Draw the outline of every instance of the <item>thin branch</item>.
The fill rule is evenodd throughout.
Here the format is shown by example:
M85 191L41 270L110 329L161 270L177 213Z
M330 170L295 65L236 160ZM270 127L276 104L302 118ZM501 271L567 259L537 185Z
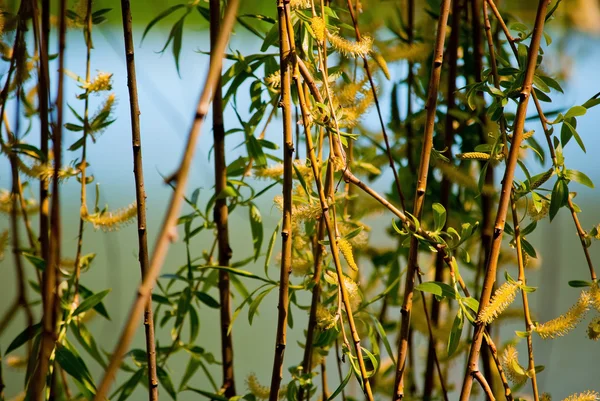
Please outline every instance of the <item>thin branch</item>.
M127 72L127 80L129 95L133 158L136 193L138 236L138 246L139 252L138 257L140 265L142 280L146 278L149 267L149 253L147 241L146 195L143 171L140 119L140 113L138 97L133 34L131 7L130 0L121 0L121 5ZM158 401L158 380L157 375L154 324L151 297L144 307L144 322L148 373L149 401Z
M438 23L426 105L426 116L425 129L422 140L423 144L422 148L413 207L413 216L420 220L422 214L426 193L431 153L433 146L433 135L436 113L437 98L443 60L445 37L451 0L443 0L440 5L440 12ZM408 338L412 308L412 302L415 279L415 275L418 270L418 239L413 236L410 242L408 264L404 289L404 296L401 311L401 325L399 334L400 340L399 342L395 381L392 400L401 400L404 395L404 377L405 365L408 348Z
M490 401L495 401L495 398L493 392L482 373L479 371L477 371L472 373L473 377L478 381L484 390L485 393L487 397Z
M223 22L222 28L213 53L215 57L211 60L209 70L198 102L194 119L180 164L176 172L169 181L175 181L176 184L156 242L148 271L137 291L137 297L132 306L126 324L123 329L103 378L98 387L94 401L104 401L110 386L133 337L142 314L150 298L152 288L158 276L165 259L169 245L175 238L177 222L191 165L202 126L212 99L212 90L221 74L222 59L229 36L235 21L239 0L230 0Z
M282 252L280 274L277 329L274 358L270 390L269 401L278 401L279 391L282 378L284 353L286 345L287 322L289 302L288 296L289 292L289 276L291 269L292 245L292 219L293 157L294 149L291 109L291 47L294 41L289 38L294 33L288 31L288 23L285 17L289 11L289 3L282 0L278 0L277 4L280 53L281 99L279 104L282 109L283 121L283 201L283 219L281 235L282 239Z
M479 311L486 307L490 300L496 276L496 272L508 207L510 203L515 170L523 137L524 126L528 102L532 91L532 85L540 43L543 32L545 15L549 0L540 0L536 16L536 20L528 53L528 61L514 123L514 133L509 155L506 161L506 168L502 182L502 190L495 222L493 238L487 265L482 292L479 302ZM465 375L461 392L460 401L468 401L471 392L473 377L470 373L478 370L477 366L485 325L481 322L476 324L474 331L473 340L470 348L467 371Z

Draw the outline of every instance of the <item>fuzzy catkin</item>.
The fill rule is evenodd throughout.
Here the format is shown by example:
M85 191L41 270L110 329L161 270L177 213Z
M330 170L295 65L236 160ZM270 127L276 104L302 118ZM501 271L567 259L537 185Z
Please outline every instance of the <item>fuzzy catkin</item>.
M8 244L9 235L9 231L8 230L4 230L0 235L0 261L4 259L5 253L6 248Z
M104 231L110 231L118 229L122 226L130 223L133 219L137 217L137 205L134 203L130 204L130 205L112 212L107 212L100 214L89 215L86 211L81 214L82 219L91 223L92 223L95 229L101 229Z
M479 314L477 320L482 323L489 324L506 309L508 308L515 298L519 287L518 283L514 282L506 282L496 290L488 305L483 308Z
M574 394L564 399L563 401L596 401L600 398L600 394L595 391L589 390L578 394Z
M513 345L508 345L504 351L501 360L503 369L504 369L509 380L515 384L519 384L524 383L527 379L526 370L519 364L518 359L518 353L516 349Z
M598 341L600 338L600 317L596 317L590 322L588 326L587 331L588 338L594 341Z
M534 330L544 339L553 338L566 335L570 331L576 327L583 318L589 309L591 301L590 293L586 291L582 291L578 301L564 314L545 323L539 324Z
M348 264L350 268L354 270L354 271L358 271L358 267L355 262L353 254L352 247L348 240L344 239L345 238L341 238L337 240L338 246L341 252Z
M266 386L260 384L255 374L253 373L248 375L246 379L246 383L249 391L258 399L268 399L270 395L270 387ZM287 391L287 385L282 385L279 390L278 395L279 399L285 398Z

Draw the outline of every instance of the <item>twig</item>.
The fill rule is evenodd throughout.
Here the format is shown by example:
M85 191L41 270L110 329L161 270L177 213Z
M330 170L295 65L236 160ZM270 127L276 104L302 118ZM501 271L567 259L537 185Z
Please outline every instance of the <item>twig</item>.
M137 297L132 306L126 324L123 329L103 378L99 385L94 401L104 401L113 379L130 344L143 311L150 298L152 288L164 262L169 245L175 238L176 226L190 167L203 123L212 99L212 90L221 74L222 58L230 33L235 21L239 0L230 0L223 22L222 29L213 52L215 56L211 61L207 77L199 99L193 123L189 133L184 152L179 166L171 181L176 181L175 189L166 212L161 229L156 242L148 271L137 291Z
M495 222L493 238L487 265L482 292L480 299L479 310L487 306L490 300L496 273L507 212L510 201L514 175L521 143L523 139L523 133L528 101L532 90L532 85L540 43L543 32L545 14L548 4L548 0L540 0L528 54L528 60L522 88L520 94L520 99L515 117L513 138L509 156L506 162L506 168L502 182L502 190ZM473 380L473 376L469 372L477 371L477 365L485 324L477 323L474 330L473 341L470 348L467 371L463 383L460 401L468 401L470 394Z
M472 373L472 374L477 381L479 382L487 396L490 401L495 401L495 398L493 393L490 387L482 373L480 371L476 371Z
M214 148L215 182L215 196L214 219L217 229L219 266L229 266L232 253L229 242L228 223L228 210L226 198L219 195L227 188L227 177L226 173L227 167L225 157L225 134L223 118L223 107L221 81L220 76L214 90L212 109ZM222 366L223 378L222 390L225 396L229 398L236 395L233 364L233 344L232 333L229 329L231 321L231 302L229 273L224 270L219 270L220 331L221 335ZM220 28L220 0L210 0L210 32L211 50L215 47Z
M132 19L130 0L121 0L121 6L127 69L127 80L129 93L133 159L136 194L139 258L142 280L146 277L149 266L149 254L147 241L146 196L143 171L142 154L140 119L134 49ZM158 401L158 380L157 375L154 324L151 297L144 307L144 323L148 371L149 401Z
M275 351L270 390L269 401L277 401L282 378L284 353L286 345L287 319L289 303L289 276L291 268L292 244L292 220L293 158L294 148L291 109L291 68L290 64L291 58L291 44L293 40L288 39L293 32L288 32L288 23L285 16L289 11L289 3L282 0L277 1L280 54L281 98L279 106L282 108L283 122L283 217L281 236L282 240L282 252L280 274L277 329Z
M420 220L424 204L425 198L431 153L433 146L433 135L435 120L438 91L442 67L446 28L450 9L451 0L443 0L440 5L440 13L438 21L434 52L427 98L425 107L427 111L426 116L425 128L422 141L422 146L416 190L413 205L413 216ZM401 311L401 325L399 334L400 340L399 342L395 381L392 400L401 400L404 395L404 378L405 364L408 347L408 337L412 307L412 301L415 279L415 275L418 270L417 262L419 241L413 236L410 242L407 270L404 289L404 296Z

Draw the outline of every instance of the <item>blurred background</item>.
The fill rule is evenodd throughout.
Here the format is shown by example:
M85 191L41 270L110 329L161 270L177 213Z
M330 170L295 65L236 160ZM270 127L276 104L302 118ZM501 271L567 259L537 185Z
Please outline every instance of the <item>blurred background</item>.
M186 22L179 75L169 51L160 53L175 17L168 18L159 24L141 41L142 32L152 17L178 1L134 1L132 5L141 114L144 165L148 207L149 245L153 244L172 190L163 183L162 177L171 174L179 161L208 65L208 32L205 20L197 15ZM113 88L118 100L116 111L117 119L88 151L89 171L101 188L101 205L106 204L112 209L126 206L135 200L132 164L129 112L120 7L117 1L98 0L94 8L112 8L107 22L95 28L93 34L92 71L113 72ZM545 107L555 110L581 104L600 90L600 3L596 0L564 0L548 30L555 41L545 51L553 72L561 77L565 93ZM137 258L137 236L134 224L107 234L87 226L84 253L96 252L93 268L84 275L83 283L94 292L111 287L112 292L105 302L112 320L97 319L89 324L102 348L111 351L130 307L140 276ZM546 220L530 240L541 255L541 267L529 275L529 285L544 288L530 296L534 318L542 321L560 314L577 299L580 290L567 287L567 280L586 279L587 270L575 229L565 208L551 224ZM571 334L552 341L535 340L536 363L547 367L539 377L539 388L559 400L570 394L588 389L600 391L600 343L593 343L586 339L584 324ZM265 300L251 327L243 311L233 327L238 387L243 390L243 376L254 371L262 383L269 383L273 356L278 294L274 290ZM580 120L578 130L588 149L586 154L576 146L567 147L565 154L569 167L585 172L594 182L600 183L600 109L594 108ZM210 157L212 142L209 115L197 149L187 193L200 187L200 204L205 205L213 190L213 161ZM63 185L64 234L63 253L72 258L75 252L78 221L71 211L79 208L79 184L73 179ZM579 217L587 231L600 222L599 192L576 184L570 189L579 192L575 201L583 210ZM232 214L230 225L234 261L250 256L252 252L248 239L250 226L245 212ZM219 356L218 310L205 308L201 312L200 344ZM68 32L67 69L81 75L85 73L85 44L81 30ZM0 316L15 296L13 260L8 253L0 265ZM302 353L296 342L301 340L307 317L297 312L294 317L296 330L290 330L284 367L301 362ZM239 25L228 48L247 54L260 51L260 43ZM388 118L391 82L397 82L405 77L406 67L401 61L390 66L391 81L380 81L383 112ZM278 208L269 208L277 187L261 198L266 242L280 217ZM391 218L388 214L372 218L367 222L373 229L370 240L389 245L395 244L385 233ZM518 19L528 23L533 18L534 2L502 1L502 7ZM172 245L162 273L172 273L185 262L185 247L179 242ZM381 29L385 29L386 11L395 1L369 2L370 10L359 17L370 21L381 20ZM7 400L22 389L23 371L4 368ZM21 314L0 337L2 350L24 328L25 320ZM176 385L185 368L188 356L177 354L169 361L168 368ZM10 170L7 158L0 158L0 188L10 188ZM230 162L243 153L236 141L227 141L227 158ZM267 130L266 139L281 144L279 127L276 122ZM200 253L212 236L209 232L194 238L193 245ZM75 102L76 88L72 80L67 79L66 102ZM384 192L389 188L390 177L384 174L373 184ZM276 10L274 1L262 1L262 13L273 16ZM376 117L372 112L361 122L373 130L379 129ZM189 385L200 388L208 388L206 379L199 372ZM238 124L235 115L230 108L225 111L226 129ZM240 109L247 109L247 88L243 87L237 103ZM169 333L159 330L159 343L166 346L171 339ZM102 376L101 368L92 361L89 365L96 380ZM522 322L501 327L508 333L522 329ZM600 247L595 243L591 249L592 258L600 263ZM532 171L543 171L538 162L532 159L525 161ZM1 215L0 232L9 226L9 217ZM427 344L417 342L418 351L426 356ZM242 2L243 8L256 10L256 2ZM139 330L135 346L143 346L143 332ZM196 399L197 395L181 393L179 400ZM261 273L262 259L254 266L246 269ZM541 133L541 128L532 120L526 126ZM65 130L67 144L74 141L74 133ZM145 399L139 388L132 399ZM220 378L220 367L212 366L214 375ZM272 262L272 276L276 277L277 265ZM120 375L117 382L122 383L128 376ZM2 73L7 70L7 62L0 66ZM163 390L160 397L167 400L168 396ZM456 373L457 377L463 374L461 366ZM74 118L67 112L66 122Z

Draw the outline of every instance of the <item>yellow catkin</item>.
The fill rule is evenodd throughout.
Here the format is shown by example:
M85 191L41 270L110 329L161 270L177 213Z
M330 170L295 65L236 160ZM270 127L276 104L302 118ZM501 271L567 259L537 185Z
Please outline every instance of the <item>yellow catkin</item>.
M527 212L532 221L539 221L543 219L548 215L550 203L545 201L542 201L542 207L539 212L535 207L534 203L530 201Z
M11 214L13 210L13 197L11 192L4 190L0 190L0 213ZM25 212L29 214L34 212L38 210L38 206L34 200L25 199ZM19 210L20 210L20 203L19 206Z
M487 306L483 308L478 317L477 320L486 324L489 324L507 308L515 299L519 286L517 282L504 282L495 292L492 298Z
M532 182L530 186L532 190L536 189L542 185L550 179L554 173L554 168L550 168L547 172L538 179L536 181Z
M330 310L318 303L316 311L316 321L317 327L323 330L327 330L335 326L337 318L334 314L332 314Z
M490 160L491 157L490 154L482 152L465 152L467 153L462 153L456 154L456 158L463 160L481 160L483 161ZM504 156L500 155L495 156L495 160L502 160Z
M478 184L476 180L471 176L460 171L457 167L452 164L442 161L435 162L435 167L439 169L442 174L450 181L457 184L462 187L471 189L478 190ZM484 185L481 192L488 195L495 195L497 192L493 186L494 185Z
M587 331L588 338L592 340L597 341L600 339L600 317L596 317L590 322L588 326Z
M258 168L254 169L254 176L258 178L271 179L279 179L283 177L283 165L279 163L274 165L262 168ZM313 176L312 167L301 161L297 160L294 163L295 167L293 170L293 174L294 178L298 178L296 170L298 171L304 180L308 181L312 180Z
M265 80L266 83L270 88L275 89L279 88L281 84L281 77L279 69L272 74L266 77Z
M600 311L600 288L598 282L595 282L591 287L590 292L591 300L591 304L599 313Z
M83 88L90 92L97 92L111 90L112 88L112 84L111 82L113 74L103 72L99 72L95 78L90 82L83 84Z
M371 52L372 48L373 39L368 36L363 36L360 41L356 42L354 41L350 41L342 37L330 33L325 31L330 42L335 49L341 54L345 56L355 57L365 57Z
M253 373L248 375L246 379L246 383L249 391L258 399L268 399L270 395L270 387L266 386L260 384L255 374ZM287 385L284 385L279 388L278 397L280 399L285 398L287 391Z
M523 133L523 137L522 139L523 141L528 139L532 137L534 134L534 130ZM514 134L509 134L508 137L508 139L512 141L513 135Z
M504 351L502 357L502 366L505 372L508 379L515 384L519 384L524 383L527 379L526 370L519 364L518 359L518 353L516 349L513 345L508 345Z
M326 26L322 18L316 16L311 18L311 27L316 38L319 42L323 42L326 36L327 31Z
M414 62L418 62L426 60L430 55L432 50L431 45L424 43L417 43L415 44L400 44L397 46L390 48L386 54L386 58L390 61L406 60Z
M590 293L586 291L582 291L578 301L565 314L558 317L545 323L539 324L535 329L542 339L554 338L558 336L563 336L576 327L579 322L583 319L589 308L591 301Z
M353 281L350 277L344 275L344 286L348 294L352 309L355 309L359 305L361 301L357 283ZM337 273L327 270L325 273L324 278L329 284L339 286L339 281Z
M336 241L341 252L348 264L350 268L356 271L358 271L358 267L355 262L353 254L352 247L349 241L343 238L341 238Z
M42 180L49 182L54 176L54 166L50 163L36 163L30 166L21 160L17 159L18 168L21 173L28 177ZM80 173L78 169L68 166L67 167L61 168L58 173L58 180L61 182Z
M600 394L595 391L589 390L578 394L574 394L564 399L563 401L596 401L600 398Z
M129 223L137 217L137 207L135 203L133 203L128 206L115 211L111 211L91 215L84 211L81 215L82 219L91 223L92 223L95 229L101 229L104 231L110 231L115 230Z
M299 277L303 277L309 274L312 270L313 264L312 257L310 257L310 253L302 253L298 256L294 256L292 259L292 275Z
M9 237L9 232L8 230L4 230L0 235L0 261L4 259L5 255L6 248L7 248Z

